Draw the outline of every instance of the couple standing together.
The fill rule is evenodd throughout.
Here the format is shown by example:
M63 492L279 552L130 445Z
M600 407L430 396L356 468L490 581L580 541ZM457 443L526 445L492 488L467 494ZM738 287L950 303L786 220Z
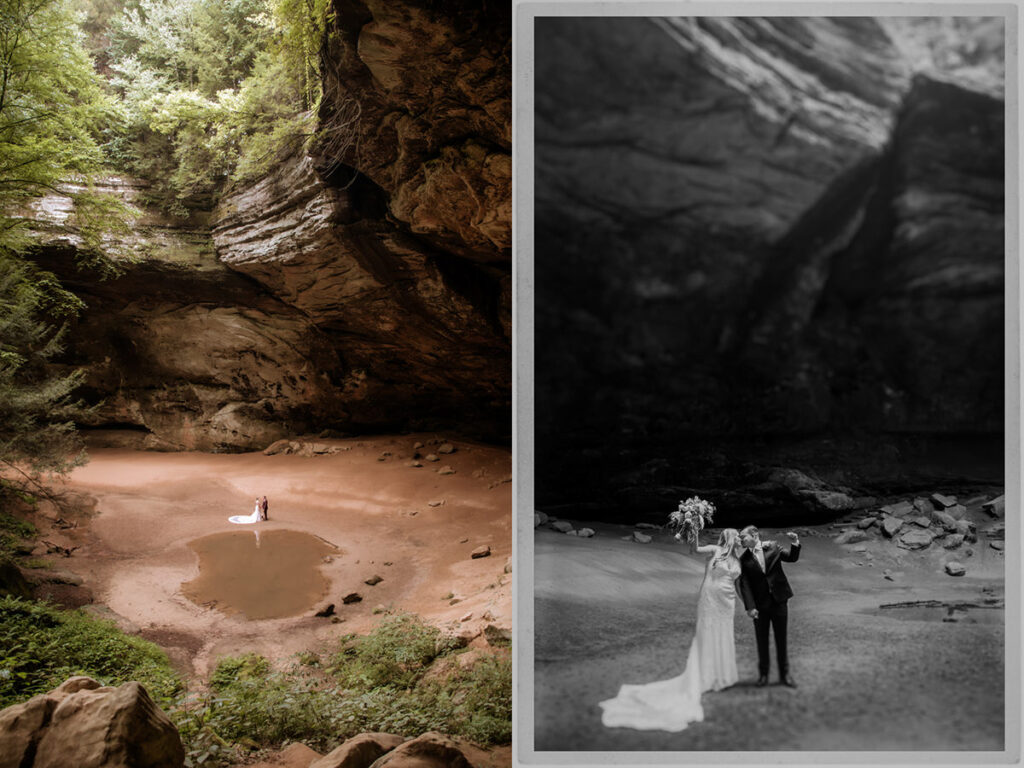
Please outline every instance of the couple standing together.
M689 723L703 721L702 692L709 690L721 690L738 682L734 632L735 593L739 590L748 616L753 619L758 653L758 686L767 685L769 669L769 635L774 633L779 679L785 686L796 687L789 671L787 648L787 602L793 594L782 567L782 562L796 562L801 551L797 534L789 532L790 544L786 548L769 541L762 544L757 527L748 526L741 531L730 528L722 530L717 545L696 546L697 552L709 555L699 593L695 635L688 654L685 671L677 677L644 685L623 685L616 698L601 702L603 725L610 727L625 727L647 730L682 731Z

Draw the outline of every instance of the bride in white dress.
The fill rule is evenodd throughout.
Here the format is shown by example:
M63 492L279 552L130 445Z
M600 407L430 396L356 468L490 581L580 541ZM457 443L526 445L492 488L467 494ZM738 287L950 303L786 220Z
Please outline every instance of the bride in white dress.
M735 583L740 574L739 555L741 548L737 529L723 529L716 545L697 546L695 551L709 555L698 597L696 629L683 674L673 678L641 685L624 684L615 698L601 702L603 724L608 727L625 727L644 730L682 731L692 722L702 722L704 714L700 696L704 691L725 689L738 681L734 635Z
M244 524L255 523L259 521L261 517L261 506L260 499L257 497L255 504L255 508L252 514L247 516L243 515L237 515L229 517L230 522L238 524Z

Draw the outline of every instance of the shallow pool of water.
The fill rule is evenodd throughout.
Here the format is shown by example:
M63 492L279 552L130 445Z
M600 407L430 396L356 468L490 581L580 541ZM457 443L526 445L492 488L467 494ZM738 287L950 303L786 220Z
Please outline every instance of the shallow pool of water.
M309 610L326 593L328 582L319 569L325 555L337 553L337 549L322 539L302 532L283 530L260 531L257 526L246 530L213 534L190 542L189 546L199 556L199 574L196 579L182 584L182 593L196 604L215 608L229 614L241 614L250 620L279 618L297 615Z

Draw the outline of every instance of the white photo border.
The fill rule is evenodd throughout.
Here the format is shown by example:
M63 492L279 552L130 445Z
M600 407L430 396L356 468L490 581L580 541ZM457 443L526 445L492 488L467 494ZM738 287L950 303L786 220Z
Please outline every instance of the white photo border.
M513 764L517 766L615 765L619 766L712 765L716 766L789 765L1017 765L1021 763L1022 691L1021 556L1024 550L1021 520L1021 321L1020 220L1021 206L1019 130L1021 125L1019 8L1015 4L980 2L680 2L564 0L544 2L513 0L513 116L514 200L513 223L513 455L515 480L513 490L515 586L514 593ZM1005 164L1005 434L1006 538L1009 555L1005 564L1005 738L1003 751L979 751L636 752L536 751L534 747L534 574L533 570L534 456L534 118L534 18L541 16L746 16L1002 16L1005 20Z

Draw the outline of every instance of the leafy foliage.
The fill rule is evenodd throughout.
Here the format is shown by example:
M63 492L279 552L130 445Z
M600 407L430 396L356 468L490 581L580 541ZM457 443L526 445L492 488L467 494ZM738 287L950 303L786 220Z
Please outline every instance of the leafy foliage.
M124 635L113 623L92 618L79 611L64 611L47 604L3 596L0 600L0 707L5 707L55 687L69 677L78 674L85 674L104 683L116 685L133 679L141 682L157 701L167 702L181 689L181 681L172 669L166 655L155 645L140 638Z
M46 318L65 319L81 307L80 301L58 285L52 275L38 270L9 253L0 250L0 461L10 466L26 467L37 472L63 472L84 461L84 453L72 419L82 412L82 405L71 397L82 378L81 371L72 371L64 375L52 375L43 365L61 351L62 328L55 328Z
M277 748L290 741L299 741L319 750L332 749L342 739L367 731L382 731L411 736L434 730L466 738L480 744L505 744L511 741L511 659L509 653L482 657L466 667L459 665L453 642L412 614L390 617L368 636L342 638L343 647L324 671L317 654L303 653L289 670L273 671L266 659L252 654L222 659L211 677L212 694L181 698L172 715L185 742L190 764L216 764L232 762L238 746Z
M230 181L261 176L284 154L295 150L313 130L305 59L292 55L295 23L277 15L277 5L269 0L141 0L111 21L110 85L119 98L119 115L108 132L105 148L110 161L152 182L152 200L173 214L186 215L190 209L210 206ZM322 20L317 28L323 34Z

